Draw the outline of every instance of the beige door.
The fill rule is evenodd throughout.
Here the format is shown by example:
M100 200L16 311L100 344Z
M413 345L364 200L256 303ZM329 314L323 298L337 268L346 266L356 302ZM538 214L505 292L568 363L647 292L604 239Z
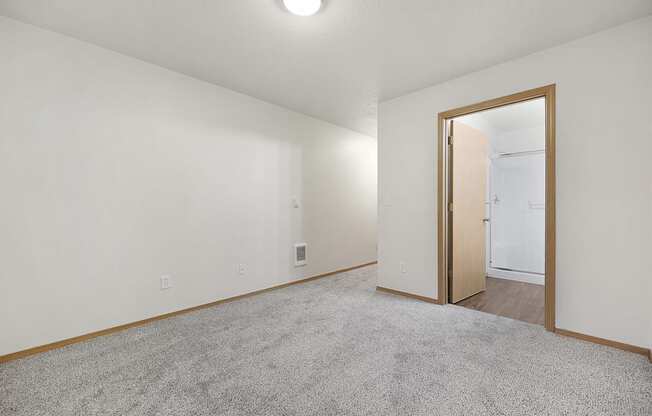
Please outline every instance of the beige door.
M453 304L484 290L486 285L485 242L485 204L487 180L488 154L488 146L487 139L481 132L462 123L450 121L449 136L452 132L451 159L451 184L449 189L452 212L451 216L452 224L450 237L452 245L450 264L450 294Z

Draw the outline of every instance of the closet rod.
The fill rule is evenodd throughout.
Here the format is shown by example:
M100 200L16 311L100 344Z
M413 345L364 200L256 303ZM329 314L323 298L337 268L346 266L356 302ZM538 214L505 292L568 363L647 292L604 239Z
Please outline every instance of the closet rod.
M514 157L532 155L545 153L545 152L544 148L540 150L533 150L516 152L512 152L500 153L493 156L491 157L493 158Z

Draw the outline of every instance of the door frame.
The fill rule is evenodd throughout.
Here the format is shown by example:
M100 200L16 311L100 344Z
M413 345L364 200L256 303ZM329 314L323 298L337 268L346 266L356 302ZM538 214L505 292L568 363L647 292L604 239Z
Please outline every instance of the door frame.
M556 287L555 283L556 261L556 227L555 198L556 194L555 145L555 104L556 84L544 86L438 113L437 132L437 209L438 275L438 303L443 305L448 303L448 257L450 251L448 197L448 188L450 183L449 166L449 146L445 136L446 121L460 116L499 107L540 98L545 98L545 144L545 163L546 169L545 178L545 328L549 331L555 331L555 307Z

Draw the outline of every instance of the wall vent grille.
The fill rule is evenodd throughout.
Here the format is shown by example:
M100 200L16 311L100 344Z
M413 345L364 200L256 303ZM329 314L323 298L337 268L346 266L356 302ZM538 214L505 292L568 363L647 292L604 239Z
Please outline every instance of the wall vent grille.
M307 244L305 243L294 244L294 260L295 266L303 266L307 264Z

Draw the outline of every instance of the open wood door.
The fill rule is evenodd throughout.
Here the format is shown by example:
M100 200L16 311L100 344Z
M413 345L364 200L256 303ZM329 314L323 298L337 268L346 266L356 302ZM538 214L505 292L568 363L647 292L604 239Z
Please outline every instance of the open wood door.
M451 212L449 217L452 223L449 238L452 249L449 249L450 302L455 303L480 292L486 289L485 234L485 208L488 162L488 140L481 132L462 123L451 121L449 126L450 148L449 156L450 160L449 166L451 178L449 190L449 201L453 202L449 208Z

